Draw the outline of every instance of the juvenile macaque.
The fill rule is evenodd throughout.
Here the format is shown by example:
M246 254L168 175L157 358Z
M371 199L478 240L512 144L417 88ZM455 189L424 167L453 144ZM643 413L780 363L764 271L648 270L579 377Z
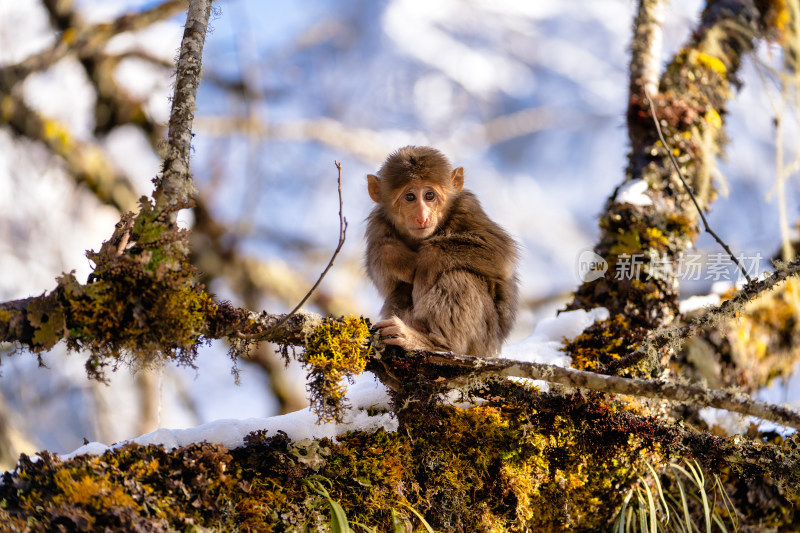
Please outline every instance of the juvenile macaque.
M512 327L516 313L518 287L515 272L517 248L511 237L485 214L475 196L464 188L464 167L454 168L439 150L428 147L407 146L390 155L376 175L368 175L369 196L378 204L368 218L366 261L367 273L385 299L381 321L375 324L384 342L408 349L422 349L495 357Z

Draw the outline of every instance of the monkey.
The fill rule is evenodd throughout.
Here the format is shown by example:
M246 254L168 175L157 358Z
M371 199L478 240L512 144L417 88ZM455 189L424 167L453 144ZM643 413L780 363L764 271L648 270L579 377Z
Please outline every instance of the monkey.
M377 204L367 219L365 265L368 275L384 299L380 321L375 324L384 343L399 346L406 350L448 351L481 356L496 356L513 325L517 313L518 283L516 272L519 248L509 234L487 216L475 195L464 188L464 167L452 168L448 158L432 147L406 146L389 155L377 173L367 175L369 197Z

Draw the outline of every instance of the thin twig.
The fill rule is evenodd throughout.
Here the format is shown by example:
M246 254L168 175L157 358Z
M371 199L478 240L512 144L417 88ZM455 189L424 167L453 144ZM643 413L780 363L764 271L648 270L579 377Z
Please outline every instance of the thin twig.
M735 256L728 246L722 240L710 227L704 214L692 191L684 177L677 161L663 135L656 112L654 101L645 87L642 87L648 100L654 123L659 137L679 177L681 182L688 193L697 210L700 217L703 223L705 231L713 237L728 254L731 259L739 268L742 272L748 283L752 282L751 278L744 267Z
M340 231L338 244L328 264L319 277L316 282L304 297L295 307L292 311L287 314L276 324L272 327L270 331L276 330L281 326L301 308L310 297L320 284L324 277L332 266L345 241L347 225L346 218L343 217L343 206L341 180L341 165L338 161L334 161L335 165L338 170L338 186L339 208ZM263 334L258 335L263 337Z

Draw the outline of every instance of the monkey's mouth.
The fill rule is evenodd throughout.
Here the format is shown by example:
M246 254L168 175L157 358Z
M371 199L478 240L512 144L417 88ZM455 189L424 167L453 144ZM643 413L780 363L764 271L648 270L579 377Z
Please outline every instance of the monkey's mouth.
M426 226L418 227L413 227L409 228L412 234L416 236L423 237L433 233L435 229L435 225L430 225Z

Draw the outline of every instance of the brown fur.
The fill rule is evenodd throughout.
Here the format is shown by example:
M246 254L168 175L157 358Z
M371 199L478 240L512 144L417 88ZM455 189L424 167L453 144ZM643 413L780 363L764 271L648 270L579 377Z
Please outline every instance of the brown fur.
M431 148L406 147L392 154L379 172L381 201L368 218L366 262L367 272L385 299L382 314L389 319L378 323L386 342L404 347L489 356L497 355L514 322L517 305L518 284L515 274L517 247L509 235L485 214L478 200L471 192L454 190L450 183L457 175L463 177L461 168L451 171L449 162L441 153ZM437 227L430 236L420 239L414 238L403 228L393 205L385 200L402 194L407 183L417 181L430 182L447 191L439 207Z

